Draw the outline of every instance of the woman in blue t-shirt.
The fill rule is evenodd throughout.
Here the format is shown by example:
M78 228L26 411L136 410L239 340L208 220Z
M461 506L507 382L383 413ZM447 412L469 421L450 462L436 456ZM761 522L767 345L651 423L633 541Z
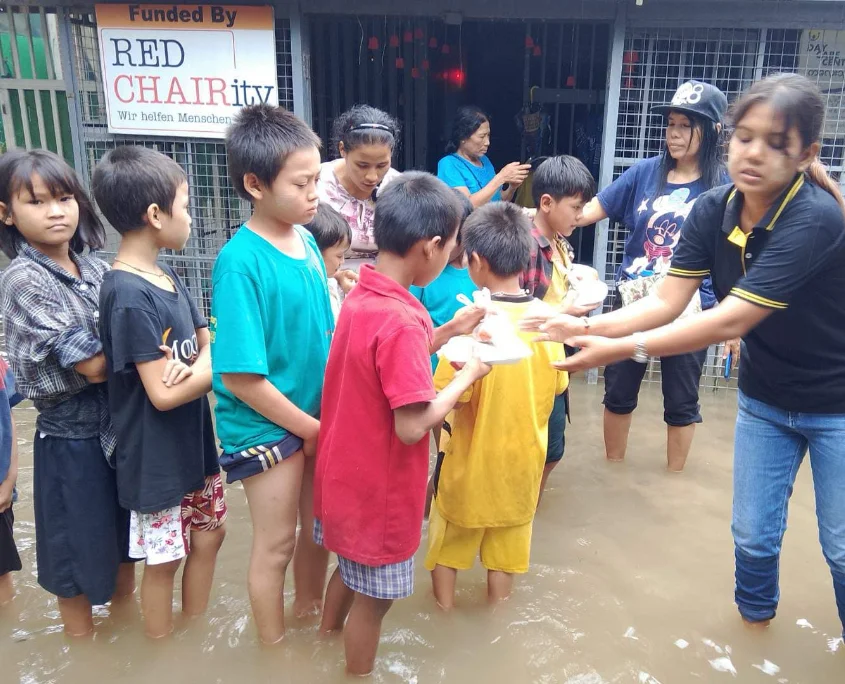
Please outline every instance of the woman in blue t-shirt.
M447 154L439 161L437 176L446 183L469 197L472 204L476 208L492 201L511 201L516 190L525 180L530 170L530 165L517 162L510 163L497 173L486 154L490 144L490 125L488 117L479 109L473 106L466 106L458 109L452 128L451 138L446 148Z
M656 107L652 111L666 116L665 145L660 156L643 160L630 168L585 207L580 225L589 225L606 218L625 225L628 232L621 265L616 274L617 282L638 277L643 272L665 272L679 241L683 224L699 195L712 188L729 182L724 165L720 140L723 118L727 110L727 99L719 89L707 83L688 81L678 88L670 104ZM699 399L699 383L706 356L705 350L661 359L661 374L664 399L664 419L667 424L667 467L674 472L683 470L691 446L696 424L701 422ZM628 360L605 368L604 433L607 460L622 461L625 456L632 415L637 405L638 394L646 369L644 365ZM711 284L708 278L700 288L702 308L711 308L716 303ZM739 351L739 343L730 343L736 359ZM622 305L617 293L616 306Z

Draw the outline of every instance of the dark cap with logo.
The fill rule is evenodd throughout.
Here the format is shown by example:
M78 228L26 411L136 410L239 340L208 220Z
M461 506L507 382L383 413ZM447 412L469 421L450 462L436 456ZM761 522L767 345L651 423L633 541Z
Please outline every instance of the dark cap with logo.
M693 80L684 83L678 88L669 104L652 107L652 113L660 114L667 116L669 112L674 111L686 114L691 114L708 119L715 123L721 123L728 109L728 100L722 91L710 84Z

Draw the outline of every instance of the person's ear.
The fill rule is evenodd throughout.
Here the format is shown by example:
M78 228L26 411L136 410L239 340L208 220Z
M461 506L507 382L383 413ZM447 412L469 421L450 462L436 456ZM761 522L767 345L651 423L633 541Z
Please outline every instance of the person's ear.
M802 154L799 164L798 169L799 172L805 172L813 162L817 160L820 150L820 143L817 141L806 148Z
M11 210L11 207L5 203L0 202L0 215L4 224L10 226L14 224L14 221Z
M717 135L721 134L723 127L721 123L716 123L715 126Z
M423 253L426 259L429 260L434 256L436 251L443 248L441 236L436 236L423 242Z
M347 155L347 151L346 150L343 142L342 141L338 143L338 152L340 156L340 157L345 159Z
M539 209L547 214L553 210L554 206L554 200L551 195L547 194L543 194L540 199L540 204Z
M243 182L246 192L255 200L259 200L263 199L264 190L264 186L255 173L248 173L243 176Z
M154 204L149 205L144 215L144 220L147 225L157 230L162 230L161 216L162 212L159 205L154 203Z

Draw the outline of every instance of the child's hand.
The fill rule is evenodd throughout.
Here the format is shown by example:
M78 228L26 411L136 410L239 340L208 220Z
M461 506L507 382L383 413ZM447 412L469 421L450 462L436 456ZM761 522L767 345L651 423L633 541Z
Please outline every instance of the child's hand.
M460 373L468 376L474 382L482 378L491 372L492 368L493 367L481 361L477 356L474 356L461 368Z
M602 302L588 306L577 305L576 301L578 297L578 292L574 290L570 290L565 297L559 308L560 313L569 315L578 318L585 316L595 309L604 306Z
M542 315L527 317L520 321L520 329L529 332L539 332L536 341L552 341L562 343L569 338L586 333L584 322L579 318L564 314L549 318Z
M485 308L475 305L468 305L458 310L455 314L451 322L454 331L454 335L466 335L471 334L476 327L482 320L487 312Z
M348 294L358 282L358 274L354 271L347 268L336 273L334 277L345 294Z
M167 362L163 373L162 380L167 387L171 387L177 385L189 377L193 374L193 369L189 366L180 361L173 358L173 353L171 348L162 344L159 348L162 352L167 360Z

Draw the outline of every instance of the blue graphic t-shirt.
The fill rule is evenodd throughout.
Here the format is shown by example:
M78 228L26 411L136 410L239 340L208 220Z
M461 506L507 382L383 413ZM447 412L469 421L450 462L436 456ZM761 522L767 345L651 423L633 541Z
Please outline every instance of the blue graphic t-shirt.
M681 235L683 224L698 197L709 189L701 179L685 184L667 183L658 197L659 175L660 157L655 157L641 161L629 169L609 186L599 193L598 199L610 219L626 226L630 233L625 244L622 263L617 273L617 280L632 278L645 269L654 271L657 266L668 266ZM709 277L701 283L700 293L703 309L711 308L717 303ZM724 183L731 182L725 173Z
M476 166L456 153L452 153L440 159L438 165L437 176L452 188L467 187L471 195L481 190L495 178L495 169L486 155L481 156L482 167ZM501 201L501 187L494 193L490 202Z

